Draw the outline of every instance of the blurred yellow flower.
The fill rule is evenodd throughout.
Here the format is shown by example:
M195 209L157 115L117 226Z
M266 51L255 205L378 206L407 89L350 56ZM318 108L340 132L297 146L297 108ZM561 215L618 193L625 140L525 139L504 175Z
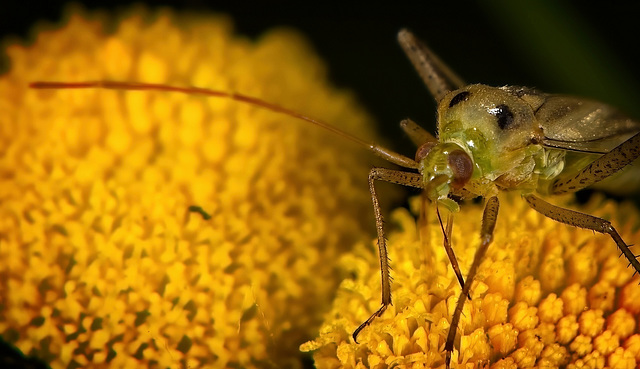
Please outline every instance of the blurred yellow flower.
M105 15L72 10L64 27L41 26L33 45L9 45L10 70L0 80L0 335L25 353L44 358L53 368L94 367L226 367L301 366L298 345L314 336L341 278L334 262L356 242L371 239L372 224L371 205L366 183L369 153L302 122L254 107L223 100L167 93L93 90L35 91L27 87L31 81L80 81L105 79L202 86L256 96L331 122L371 140L370 120L348 93L330 88L324 66L301 37L291 30L274 30L255 42L233 35L231 23L226 17L205 15L175 16L168 11L150 12L136 8L117 20ZM211 216L189 210L195 205Z
M635 368L640 362L640 331L638 318L640 311L640 280L619 256L610 237L560 224L538 214L514 194L503 196L494 239L472 288L472 300L465 304L452 359L452 367L516 368L521 367L614 368ZM413 216L406 209L398 209L392 215L388 234L394 281L394 306L360 333L357 345L351 338L352 331L379 306L379 266L372 248L361 247L342 257L340 264L356 277L342 282L331 312L327 316L318 338L301 345L301 351L313 351L317 368L444 367L444 344L460 289L442 246L442 231L434 218L421 231ZM482 207L468 203L456 217L453 234L453 246L465 276L478 245ZM632 243L640 239L638 211L629 204L620 204L596 197L580 210L613 220L624 239ZM559 203L569 204L568 198L560 198ZM418 232L428 236L420 240Z

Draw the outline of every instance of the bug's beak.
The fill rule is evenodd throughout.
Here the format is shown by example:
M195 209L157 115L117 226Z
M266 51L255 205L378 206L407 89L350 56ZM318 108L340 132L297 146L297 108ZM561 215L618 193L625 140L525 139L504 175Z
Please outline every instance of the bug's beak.
M436 201L442 197L442 187L448 185L450 179L447 175L441 174L437 175L427 182L426 189L427 197L432 201Z

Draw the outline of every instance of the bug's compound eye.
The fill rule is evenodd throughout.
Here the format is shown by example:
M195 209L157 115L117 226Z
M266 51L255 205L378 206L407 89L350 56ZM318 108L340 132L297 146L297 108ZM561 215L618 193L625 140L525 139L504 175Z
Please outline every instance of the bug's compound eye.
M455 188L463 188L470 179L473 173L473 164L472 160L468 154L462 150L458 149L450 152L448 156L448 163L451 170L453 174L451 185Z
M506 105L502 104L488 110L490 114L494 115L496 117L499 128L503 130L510 128L514 122L514 115L511 109Z
M451 100L449 104L449 108L451 108L461 102L468 100L470 93L469 91L462 91L454 96Z

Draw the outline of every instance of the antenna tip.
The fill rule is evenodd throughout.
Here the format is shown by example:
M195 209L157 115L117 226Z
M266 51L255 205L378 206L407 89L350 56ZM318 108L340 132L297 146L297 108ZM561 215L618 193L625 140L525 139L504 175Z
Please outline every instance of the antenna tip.
M406 28L402 28L398 33L398 40L402 41L414 37L412 33L407 29Z

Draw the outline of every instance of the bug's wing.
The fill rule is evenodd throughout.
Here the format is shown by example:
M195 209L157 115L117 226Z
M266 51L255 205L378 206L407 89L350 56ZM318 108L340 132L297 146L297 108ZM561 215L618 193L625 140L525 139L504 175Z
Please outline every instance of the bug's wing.
M608 152L640 131L640 123L629 118L610 106L596 101L568 96L558 95L547 95L543 102L535 113L538 122L544 133L543 145L552 148L556 148L585 153L603 154Z
M599 157L621 144L640 131L640 123L627 117L612 107L596 101L561 95L537 95L538 101L543 101L536 111L535 115L544 133L543 145L547 147L568 150L565 160L565 167L560 176L573 176ZM637 192L640 188L640 163L637 161L591 187L620 195L624 195Z

